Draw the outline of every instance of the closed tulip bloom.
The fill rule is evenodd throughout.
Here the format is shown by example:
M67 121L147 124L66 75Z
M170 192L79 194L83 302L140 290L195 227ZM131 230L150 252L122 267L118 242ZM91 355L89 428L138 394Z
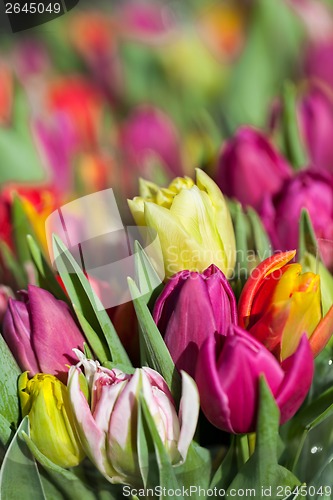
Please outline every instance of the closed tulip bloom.
M229 325L237 323L237 313L235 296L225 276L215 265L212 265L202 273L186 271L179 272L169 280L155 304L153 315L155 321L163 337L178 370L184 370L194 377L198 353L204 341L208 336L212 336L217 331L223 335L227 333Z
M304 400L311 384L314 370L311 350L305 335L301 340L297 350L293 355L280 364L272 354L259 342L246 331L236 326L231 326L228 335L207 338L199 354L196 375L196 380L200 395L201 407L205 415L212 424L225 431L238 434L251 432L255 430L257 413L259 401L259 379L263 374L281 412L280 423L284 423L294 415Z
M225 199L217 186L207 174L198 168L196 174L196 185L189 177L177 178L166 188L160 188L155 184L145 181L141 181L140 196L128 201L131 211L137 225L150 227L157 232L162 250L166 277L170 277L178 272L186 269L192 271L201 272L213 263L222 270L227 277L232 275L235 263L236 253L234 231L230 215Z
M19 382L19 394L22 412L22 417L29 415L30 431L30 437L41 453L42 453L55 464L61 467L67 468L76 466L82 461L85 455L81 447L80 442L75 430L73 417L66 386L55 377L47 374L37 374L29 381L27 371L21 375Z
M63 301L55 299L53 295L47 291L38 287L30 285L27 292L22 293L24 301L15 300L10 298L3 325L3 336L21 369L29 371L31 375L41 372L52 374L66 382L68 369L66 365L75 363L76 360L71 349L79 347L82 349L85 339L76 324L67 305Z
M170 176L179 175L182 171L181 167L180 146L177 129L169 117L163 112L156 108L148 106L141 106L134 111L123 127L121 134L121 145L123 150L131 163L141 172L149 173L149 160L156 159L164 165L169 172Z
M199 410L199 399L195 383L186 373L182 373L182 396L178 416L172 397L165 381L157 372L149 368L136 369L133 375L128 375L117 369L110 370L99 366L96 362L81 357L85 369L86 383L90 404L82 390L84 380L80 367L71 367L69 378L69 393L77 427L83 447L91 460L102 474L112 483L126 483L140 486L142 482L137 446L138 405L140 396L144 399L172 464L176 465L184 461L196 428Z
M292 355L296 351L303 333L307 335L313 355L317 355L325 346L333 332L333 306L323 319L322 315L320 281L320 276L311 272L302 273L302 268L300 264L287 264L295 255L295 251L276 254L262 262L253 272L244 287L238 303L239 325L247 329L254 337L264 345L280 360L284 360Z
M277 152L269 141L261 132L249 127L242 127L236 133L234 137L227 142L220 155L218 169L216 177L217 183L225 195L236 198L244 206L251 206L258 210L261 205L263 194L267 194L271 195L279 191L285 179L291 178L291 169L286 160Z
M297 111L301 136L308 152L312 164L311 169L323 169L333 173L333 146L332 142L333 122L333 100L332 96L324 86L311 84L299 99Z
M306 170L297 173L294 177L286 182L280 192L272 197L266 197L261 210L260 215L274 247L277 250L283 251L298 247L299 236L299 222L301 214L303 208L308 210L317 239L333 240L333 176L325 172L317 172ZM322 246L322 257L325 264L330 268L333 264L333 254L328 247ZM319 248L321 244L319 240Z

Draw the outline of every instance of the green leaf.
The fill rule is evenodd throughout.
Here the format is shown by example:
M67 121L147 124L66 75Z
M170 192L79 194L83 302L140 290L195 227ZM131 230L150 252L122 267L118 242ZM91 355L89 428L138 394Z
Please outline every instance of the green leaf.
M55 262L60 275L69 296L76 311L80 311L81 314L79 320L83 316L91 326L91 333L96 332L95 346L99 341L101 348L95 353L102 363L111 359L113 362L127 365L131 365L129 358L108 316L99 299L93 290L88 280L79 266L67 248L55 234L53 238Z
M39 450L27 434L26 432L22 432L22 436L27 446L32 454L43 467L54 482L59 488L63 492L73 500L94 500L95 496L85 484L70 470L65 469L55 464L39 451ZM72 470L75 471L79 469L75 468Z
M30 109L25 92L17 87L14 98L13 109L12 126L7 128L3 127L0 128L0 142L1 160L0 173L0 184L8 182L39 182L46 179L46 173L41 163L39 155L31 132L30 117Z
M218 489L222 489L226 490L229 486L236 475L238 471L238 462L237 457L236 440L233 436L230 446L226 455L220 465L217 469L210 484L210 488L214 489L215 486Z
M12 206L12 221L13 235L15 246L16 251L20 264L24 266L26 263L31 261L30 251L29 250L27 240L27 235L29 234L35 236L34 231L24 209L22 201L18 195L14 195Z
M282 128L284 144L284 149L287 157L293 167L297 170L307 165L308 161L307 155L302 142L298 125L297 114L297 107L296 90L295 85L287 81L284 86L283 101Z
M313 255L317 256L318 246L317 241L311 220L309 213L306 209L303 208L301 214L299 226L299 239L298 256L298 260L302 259L306 252L310 253Z
M135 283L131 278L128 278L129 287L135 309L140 327L140 334L146 350L148 363L150 367L154 369L160 373L166 381L176 401L178 402L180 398L180 377L176 369L170 354L154 321L145 301Z
M1 258L5 267L13 277L16 285L18 289L22 289L27 287L28 282L27 278L27 274L25 270L19 263L11 250L5 242L0 240L0 250Z
M157 486L159 483L159 471L154 451L154 443L146 420L143 414L143 409L139 400L137 428L137 449L139 466L143 483L145 488L151 488Z
M202 491L207 490L209 487L211 472L211 456L209 450L200 446L196 443L192 441L190 446L188 452L185 462L179 466L175 467L175 473L179 484L186 488L195 487L197 488L196 493L191 495L192 498L201 498L199 492L202 487Z
M29 251L33 262L37 271L37 277L38 285L42 288L46 289L51 293L58 299L66 302L69 300L57 280L54 273L48 263L41 249L33 237L29 234L27 237L27 242Z
M17 427L19 420L20 412L17 391L17 381L21 371L2 336L0 334L0 363L2 374L0 388L0 413L9 423L13 429ZM6 444L8 437L8 432L5 428L4 434L0 433L0 441ZM3 426L6 422L2 422Z
M278 487L290 487L292 491L300 482L290 471L278 464L279 428L279 423L280 413L273 396L264 378L265 377L261 377L260 384L260 404L257 425L257 434L256 447L254 453L241 469L229 487L227 496L231 489L244 489L248 488L256 491L255 498L258 500L263 500L268 497L263 492L262 488L271 488L271 498L278 498Z
M138 241L135 241L134 245L135 255L135 261L136 281L141 292L142 292L142 296L145 300L146 304L148 304L153 293L156 288L161 284L161 280L151 263L147 255Z
M170 459L166 451L157 429L154 420L151 415L148 407L146 401L142 398L140 402L142 410L142 413L154 444L154 448L159 471L159 485L163 488L175 490L175 489L180 488L175 474L175 470L170 461ZM178 498L182 499L184 497L180 496ZM165 498L169 498L167 495Z
M250 222L252 231L254 247L255 251L259 258L260 262L272 255L272 246L269 238L260 218L257 213L253 208L249 207L248 206L247 211L248 218Z
M21 436L22 431L29 435L29 422L27 416L22 421L6 453L0 473L0 497L4 499L17 500L46 500L37 466L35 461L32 457L27 446Z

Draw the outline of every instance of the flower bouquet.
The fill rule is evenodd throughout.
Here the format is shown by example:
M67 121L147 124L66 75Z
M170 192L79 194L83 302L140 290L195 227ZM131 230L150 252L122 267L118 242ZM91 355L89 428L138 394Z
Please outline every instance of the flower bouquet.
M0 478L1 498L13 499L32 495L36 498L109 498L212 497L296 498L301 496L331 498L330 455L324 453L315 474L311 476L311 455L321 451L330 439L331 389L323 390L331 363L329 341L333 331L333 309L325 300L325 269L306 248L313 234L309 217L302 217L300 249L274 253L258 216L228 202L214 181L199 168L195 179L177 177L166 189L142 180L139 195L128 203L138 227L138 237L124 266L115 251L119 244L119 231L110 231L111 240L101 241L102 225L91 246L103 271L94 275L94 266L86 266L92 257L81 233L78 242L67 247L60 237L68 231L67 242L76 238L67 229L92 224L84 209L80 215L76 209L75 226L71 226L69 203L49 216L47 227L57 228L53 218L62 216L63 227L49 237L53 249L47 258L33 232L20 198L16 198L12 222L17 241L22 242L21 253L27 260L16 261L16 277L25 281L27 268L36 281L14 297L2 287L2 311L1 364L5 383L1 385L1 440L4 452ZM112 321L120 311L126 320L127 336L120 338ZM250 236L241 248L245 221L250 222ZM111 285L115 268L119 268L117 295ZM126 278L131 301L124 294L119 277ZM117 214L98 212L98 219L104 223ZM106 265L117 255L116 267ZM317 265L318 273L308 270Z

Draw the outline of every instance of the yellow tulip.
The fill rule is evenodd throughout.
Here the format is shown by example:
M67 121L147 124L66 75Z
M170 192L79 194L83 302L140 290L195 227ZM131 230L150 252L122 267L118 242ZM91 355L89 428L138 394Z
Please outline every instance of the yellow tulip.
M140 196L128 201L131 211L137 225L150 227L157 232L161 246L164 261L165 273L167 278L184 269L201 272L213 263L222 270L227 277L232 275L235 263L236 253L234 229L226 202L219 188L207 174L200 169L196 169L196 184L188 177L174 179L167 188L161 188L151 182L140 180Z
M54 463L65 468L76 466L82 461L85 455L82 449L74 427L73 418L67 390L67 387L54 376L46 374L38 374L29 380L28 376L28 372L24 372L19 379L19 394L23 417L28 415L30 424L30 435L32 440L39 450Z

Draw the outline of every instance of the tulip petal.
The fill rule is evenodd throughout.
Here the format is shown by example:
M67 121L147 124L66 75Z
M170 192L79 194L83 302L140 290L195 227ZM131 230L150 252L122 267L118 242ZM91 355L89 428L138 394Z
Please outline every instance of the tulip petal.
M187 452L195 433L199 414L200 404L198 389L194 381L186 372L182 371L181 373L182 379L182 393L179 412L180 432L178 443L178 450L184 462L186 460Z
M304 400L311 386L314 370L313 356L311 350L308 340L305 334L304 334L295 353L284 361L281 366L285 372L285 376L280 388L275 397L281 412L281 424L292 418Z
M208 337L204 343L199 353L195 378L199 390L201 407L208 420L214 425L219 428L230 432L234 432L232 424L228 397L221 384L220 376L217 370L216 361L216 340L212 337Z
M38 360L39 360L41 371L53 374L63 379L67 379L67 372L66 365L71 364L76 364L76 360L72 353L72 348L79 348L83 349L84 338L74 320L67 305L45 290L35 286L29 285L28 289L30 313L31 313L32 337L32 344Z
M22 370L28 370L33 375L42 371L34 352L31 340L31 328L29 312L27 306L22 302L9 298L7 311L5 315L3 326L3 336L6 342Z
M263 279L273 272L279 269L289 262L296 255L296 250L291 250L293 251L284 252L272 255L272 256L266 259L257 266L250 276L245 284L240 297L238 307L238 313L239 325L244 328L247 328L252 307L253 302L256 295L263 282Z
M79 378L81 370L75 367L70 367L68 386L69 395L76 423L76 427L78 431L83 448L89 457L96 466L105 476L109 478L117 475L108 462L106 455L106 436L97 425L91 413L89 405L83 393L80 388Z
M310 346L314 357L316 357L324 348L331 337L333 333L333 306L331 306L325 317L321 319L321 320L314 331L309 340Z
M215 317L215 322L217 326L216 331L225 335L230 323L236 324L238 323L237 314L237 307L234 293L224 273L216 266L213 264L202 273L207 278L205 282L210 299L214 317ZM220 300L216 300L218 296Z
M169 209L147 202L145 204L145 216L146 224L157 232L160 242L163 254L164 262L167 263L166 273L166 277L169 277L185 268L194 271L201 271L211 264L210 252L208 258L202 255L204 251L201 245L192 237L188 233L175 218L171 214Z

